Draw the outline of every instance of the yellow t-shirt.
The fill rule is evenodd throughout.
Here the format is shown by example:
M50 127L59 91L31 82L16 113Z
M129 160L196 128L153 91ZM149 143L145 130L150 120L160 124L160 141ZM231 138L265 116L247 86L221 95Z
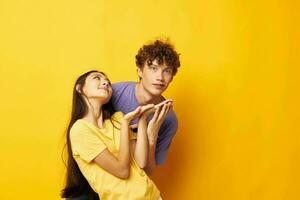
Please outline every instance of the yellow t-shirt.
M70 137L73 154L73 156L77 163L81 171L91 186L99 195L101 200L157 200L161 194L153 182L141 168L139 167L131 154L130 171L129 179L121 179L111 174L92 161L94 158L107 148L110 152L116 156L118 155L120 142L120 124L115 122L114 125L118 128L115 128L109 119L104 121L104 127L106 128L100 129L89 122L81 119L75 122L70 131ZM123 116L122 112L115 112L112 118L119 122L120 122ZM130 139L137 139L134 133L130 132Z

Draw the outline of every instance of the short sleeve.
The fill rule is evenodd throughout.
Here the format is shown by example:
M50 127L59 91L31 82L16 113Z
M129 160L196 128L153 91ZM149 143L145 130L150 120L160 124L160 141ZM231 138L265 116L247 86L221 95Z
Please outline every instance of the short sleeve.
M106 149L106 146L102 141L96 134L95 132L86 125L77 121L72 127L70 131L70 137L73 154L73 156L78 156L88 163L90 162L98 155L104 150Z
M169 148L176 133L178 126L178 122L175 113L171 112L164 122L163 123L159 132L159 135L156 147L156 163L159 165L161 165L165 163L167 156Z
M122 112L118 111L119 112L115 112L113 115L113 119L119 123L121 123L122 118L123 120L124 114Z

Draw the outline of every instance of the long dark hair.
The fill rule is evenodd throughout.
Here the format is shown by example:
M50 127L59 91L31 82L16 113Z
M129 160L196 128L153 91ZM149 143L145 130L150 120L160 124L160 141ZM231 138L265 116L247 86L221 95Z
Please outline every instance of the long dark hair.
M66 176L66 182L64 187L61 192L61 197L69 199L78 197L84 194L88 195L89 199L93 199L96 194L92 189L87 181L81 172L74 158L73 158L71 145L70 138L70 130L74 123L79 119L83 118L88 111L88 107L84 99L80 93L84 94L83 93L82 89L85 83L86 79L88 75L94 72L98 72L106 76L103 72L100 72L96 70L91 71L87 72L79 77L76 82L73 89L73 98L71 118L66 132L66 143L64 147L63 153L65 149L67 153L67 161L65 164L67 169ZM112 120L112 115L115 112L110 99L109 102L102 106L103 120L108 119Z

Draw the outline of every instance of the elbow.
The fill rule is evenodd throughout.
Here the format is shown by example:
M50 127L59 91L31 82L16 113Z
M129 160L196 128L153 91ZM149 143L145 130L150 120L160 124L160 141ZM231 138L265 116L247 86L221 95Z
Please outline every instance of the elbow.
M147 161L145 160L141 160L143 161L137 161L138 166L142 169L144 169L147 165Z
M124 170L119 174L119 178L122 179L128 179L129 175L129 170Z
M120 170L120 172L118 176L120 179L128 179L129 178L130 170L129 165L128 167L124 167L124 168Z

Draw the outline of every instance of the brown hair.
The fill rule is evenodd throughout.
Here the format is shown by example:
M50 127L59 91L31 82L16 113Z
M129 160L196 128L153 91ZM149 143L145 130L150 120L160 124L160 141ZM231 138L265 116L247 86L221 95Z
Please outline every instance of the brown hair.
M71 117L66 133L66 142L65 146L67 151L67 161L66 166L67 170L66 175L66 181L65 186L61 192L61 197L69 199L78 197L82 195L87 195L88 199L92 199L97 198L97 194L93 191L89 184L81 172L74 158L73 157L70 138L70 132L71 128L76 121L84 116L88 110L88 107L81 94L79 94L83 92L82 89L89 74L99 71L93 70L80 76L77 80L74 86L73 91L73 95L72 112ZM103 116L103 120L108 119L113 120L112 116L114 112L114 109L110 100L109 102L102 106ZM100 73L106 76L103 72L98 72ZM77 86L79 86L79 92L78 90ZM63 151L64 153L65 147Z
M158 60L157 61L159 65L164 64L165 64L173 68L173 77L177 72L177 71L180 66L179 54L175 51L174 46L167 40L155 40L155 41L149 44L143 45L139 50L135 58L136 58L136 63L137 67L142 68L143 68L145 64L151 65L154 60Z

